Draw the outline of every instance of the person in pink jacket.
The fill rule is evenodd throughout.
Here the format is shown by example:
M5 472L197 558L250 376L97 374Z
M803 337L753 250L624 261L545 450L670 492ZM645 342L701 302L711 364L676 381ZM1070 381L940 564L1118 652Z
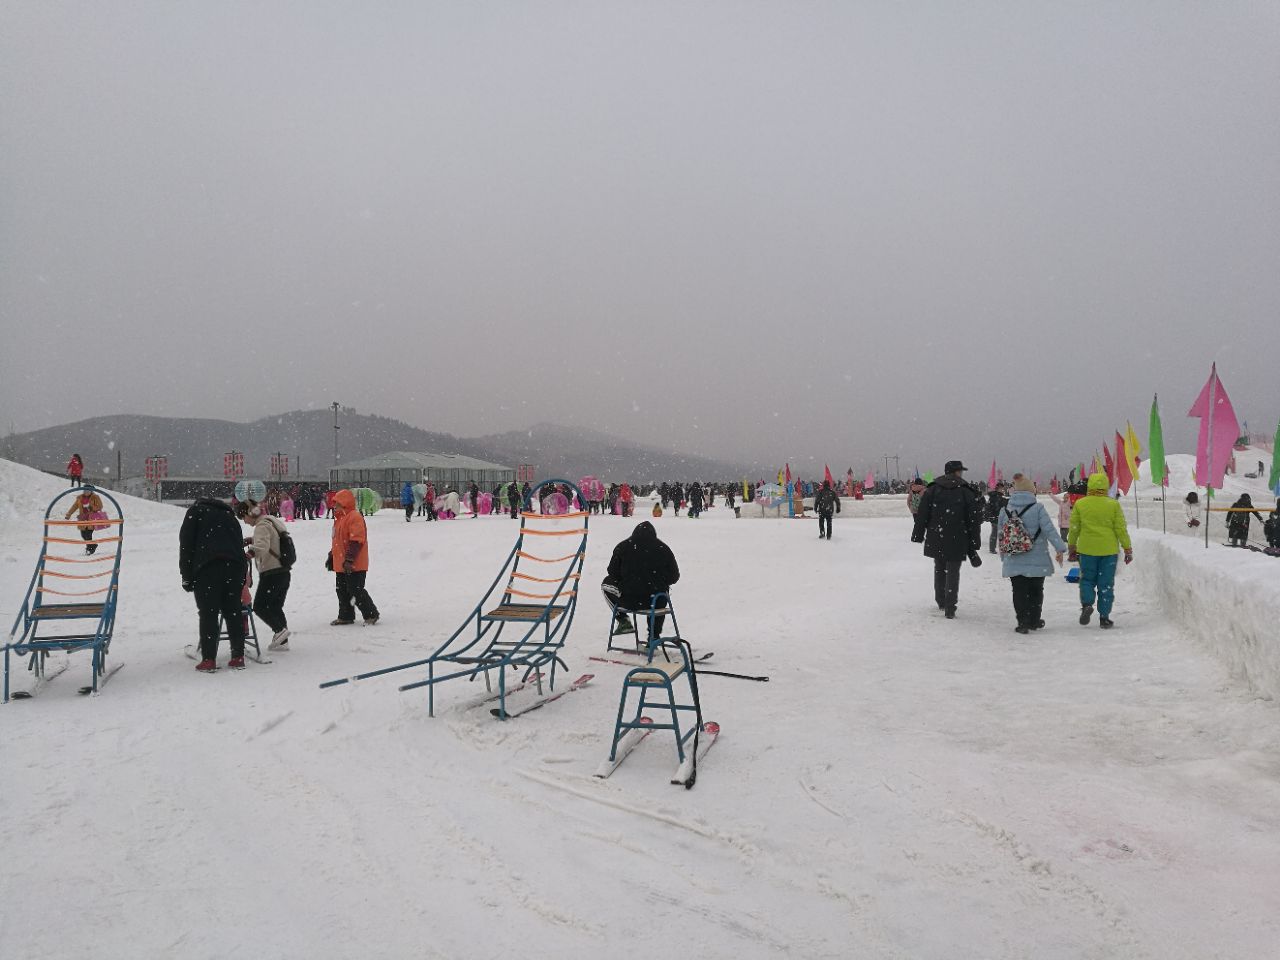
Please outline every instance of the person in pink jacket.
M1050 493L1051 500L1058 505L1058 525L1064 540L1068 534L1073 503L1068 493L1064 491L1059 494Z

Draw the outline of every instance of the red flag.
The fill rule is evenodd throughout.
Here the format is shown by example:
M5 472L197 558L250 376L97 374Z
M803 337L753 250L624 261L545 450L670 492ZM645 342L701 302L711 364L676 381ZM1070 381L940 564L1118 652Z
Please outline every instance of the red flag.
M997 483L996 466L996 461L993 459L987 484L989 489L994 489Z
M1104 442L1102 447L1104 459L1104 471L1107 477L1109 487L1115 483L1115 464L1112 454Z
M835 483L828 465L824 465L824 480L830 487L835 488Z
M790 485L791 482L791 473L788 461L785 465L785 482Z
M1232 454L1233 445L1241 432L1232 406L1213 364L1209 379L1187 415L1201 418L1196 455L1196 482L1200 485L1221 488L1225 471ZM1210 433L1213 441L1210 446Z
M1058 479L1055 473L1051 479L1050 488L1050 492L1056 495L1060 492L1060 488Z
M1132 485L1133 477L1129 465L1129 457L1127 453L1124 437L1117 431L1115 435L1116 451L1116 463L1114 468L1116 472L1116 486L1121 494L1126 494Z

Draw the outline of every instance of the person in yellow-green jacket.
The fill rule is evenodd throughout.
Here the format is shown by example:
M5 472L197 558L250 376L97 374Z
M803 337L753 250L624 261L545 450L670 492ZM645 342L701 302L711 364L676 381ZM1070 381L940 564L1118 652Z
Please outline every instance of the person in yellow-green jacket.
M1087 626L1094 610L1095 592L1100 626L1105 629L1114 626L1110 616L1114 599L1114 583L1119 549L1123 549L1125 564L1133 561L1132 547L1121 505L1108 495L1109 482L1104 473L1095 473L1089 477L1087 485L1088 495L1077 502L1072 510L1067 540L1070 561L1078 561L1080 569L1079 585L1082 607L1079 623Z

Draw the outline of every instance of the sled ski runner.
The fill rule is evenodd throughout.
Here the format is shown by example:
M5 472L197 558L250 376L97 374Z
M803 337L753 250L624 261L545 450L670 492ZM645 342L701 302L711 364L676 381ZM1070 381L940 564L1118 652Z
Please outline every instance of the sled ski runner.
M697 770L697 765L711 748L718 738L720 731L720 725L714 721L706 721L701 728L696 749L690 751L678 768L675 775L670 781L672 785L683 786L687 789L692 788L696 780Z
M619 741L614 758L603 760L598 767L594 776L601 779L608 778L624 761L635 748L651 733L651 729L632 729ZM652 722L648 717L642 717L639 722L643 724L648 724Z
M31 699L47 684L67 670L70 664L69 659L65 659L51 672L41 672L36 678L32 686L29 690L14 691L11 695L11 699Z
M570 685L559 691L545 696L526 706L514 711L505 711L500 707L490 709L492 715L501 719L511 719L516 718L541 708L585 686L594 678L594 674L584 674L573 681Z
M631 661L595 656L590 656L588 659L592 661L626 666L631 667L640 667L645 665L643 661ZM693 659L691 662L696 663L701 663L710 659L714 656L714 652L708 652Z
M120 662L111 667L97 679L97 691L92 684L78 688L78 694L83 696L99 692L114 675L124 666L124 662Z

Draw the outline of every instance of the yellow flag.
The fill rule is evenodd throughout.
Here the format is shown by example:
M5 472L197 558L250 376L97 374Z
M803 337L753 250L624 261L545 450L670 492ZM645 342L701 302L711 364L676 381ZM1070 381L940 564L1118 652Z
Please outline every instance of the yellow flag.
M1140 443L1132 424L1127 421L1127 428L1125 440L1125 455L1130 469L1130 473L1135 483L1137 482L1138 472L1138 455L1140 451Z

